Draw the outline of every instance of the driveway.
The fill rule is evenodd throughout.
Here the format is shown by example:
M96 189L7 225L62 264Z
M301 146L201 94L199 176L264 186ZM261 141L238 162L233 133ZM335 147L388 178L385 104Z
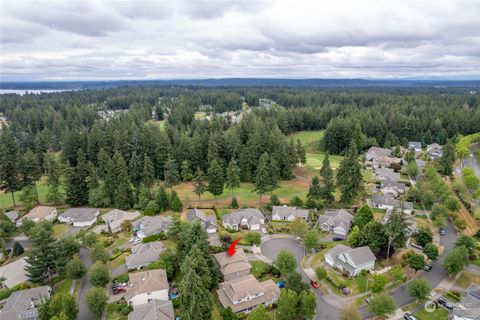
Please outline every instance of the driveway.
M446 228L446 235L441 237L440 240L441 245L445 248L443 255L432 264L433 268L430 272L420 272L417 278L425 278L429 283L432 288L436 287L444 278L448 276L447 272L443 269L442 265L447 253L453 248L457 237L456 232L451 221L448 221L448 225ZM389 292L390 296L394 299L398 307L408 304L416 300L410 296L407 290L408 283ZM373 316L368 310L366 306L359 309L364 318L371 317Z
M304 249L295 239L276 238L278 239L271 239L264 242L261 246L261 253L271 260L275 260L279 252L284 249L292 252L296 256L298 266L305 254ZM334 320L338 319L339 310L324 301L321 290L315 290L317 306L315 319L328 320ZM299 266L296 270L301 274L304 282L309 283L310 279Z
M95 316L91 313L85 301L87 292L92 287L86 274L82 279L80 284L80 288L78 293L77 302L79 309L78 318L76 319L83 320L94 320ZM92 264L90 257L89 249L82 247L79 254L80 258L84 263L87 270L89 270Z

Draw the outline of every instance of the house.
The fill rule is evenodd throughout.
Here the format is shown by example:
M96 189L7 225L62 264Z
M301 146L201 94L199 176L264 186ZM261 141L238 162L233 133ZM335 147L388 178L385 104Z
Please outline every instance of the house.
M353 216L347 211L343 209L339 209L337 210L327 210L324 214L319 217L319 222L321 230L325 232L332 232L340 236L345 237L349 231L353 220Z
M223 216L223 224L225 228L236 230L244 229L255 230L260 230L261 225L265 224L265 218L260 210L253 208L245 208L247 209L242 209Z
M402 206L402 202L396 199L387 196L383 194L374 194L372 197L372 207L382 209L388 210L392 210L393 208L400 207ZM413 210L413 203L411 202L403 202L404 211L408 214L412 214Z
M403 194L406 190L406 186L404 183L400 183L395 181L386 180L381 182L380 187L380 191L386 195L391 195L396 198L399 194Z
M453 315L450 319L457 320L478 320L480 316L480 286L475 284L471 284L467 289L467 294L463 297L459 303L454 306Z
M28 265L25 258L21 258L14 261L10 263L0 267L0 278L3 280L2 284L4 288L12 288L27 281L28 281L27 273L25 269Z
M140 212L136 211L135 212L131 212L115 209L105 214L101 217L108 227L112 233L116 233L122 231L122 224L126 221L131 221L136 219L141 216Z
M422 149L422 143L420 142L410 141L408 144L408 149L411 150L415 150L413 151L420 152Z
M443 155L443 150L442 146L436 143L432 143L434 144L427 145L427 155L433 160L435 160L441 158Z
M260 282L251 274L246 276L221 283L217 292L220 301L223 307L226 308L230 307L234 313L243 312L248 313L256 307L262 304L267 306L277 301L280 293L280 290L276 284L271 280Z
M166 272L164 269L156 269L152 270L144 271L129 274L129 280L126 291L125 298L129 304L135 307L139 305L145 304L153 300L168 301L169 284L168 284Z
M305 220L308 220L309 212L309 210L305 209L300 209L296 207L292 207L284 205L285 206L273 206L272 209L272 220L281 221L294 221L296 217L297 218L301 218Z
M244 249L238 249L235 254L231 256L226 252L222 252L214 255L215 258L219 267L219 269L223 276L224 281L229 281L244 276L249 275L252 268L243 250Z
M99 213L99 209L91 208L71 208L59 215L58 219L59 221L73 225L75 227L89 227L93 225L97 220Z
M171 217L158 215L156 216L145 216L133 222L132 223L133 228L135 235L141 239L149 236L159 234L167 231L171 223Z
M20 218L17 222L18 226L22 225L23 220L28 219L29 219L35 222L44 221L42 220L50 221L54 221L57 216L57 210L55 207L45 206L37 206L31 210L25 215Z
M132 247L132 254L126 257L126 265L129 270L142 268L157 260L160 254L164 250L162 243L158 241L152 241L154 242L142 243Z
M15 222L18 218L19 216L19 212L17 211L8 211L4 213L11 221L15 223Z
M175 320L173 305L171 301L163 301L154 299L147 303L136 306L133 311L128 314L128 320Z
M382 181L387 180L396 182L401 180L400 175L400 174L396 172L392 169L386 168L378 168L375 172L375 174L376 178Z
M372 161L377 158L382 157L388 157L391 155L392 151L389 149L382 148L376 147L372 147L366 152L365 156L365 160L368 161Z
M217 231L217 224L216 217L213 215L206 215L204 211L195 208L191 209L187 212L187 219L188 221L197 220L199 221L209 234L218 232Z
M51 294L51 288L48 286L38 287L29 289L16 291L12 293L7 299L2 310L0 312L0 319L5 320L13 320L17 319L28 320L34 320L38 319L38 308L41 304L43 300L49 299Z
M332 267L338 269L343 272L347 272L350 276L354 276L358 274L363 270L370 270L374 269L376 259L374 255L368 246L359 247L354 249L348 246L342 245L337 245L330 250L325 256L325 262Z

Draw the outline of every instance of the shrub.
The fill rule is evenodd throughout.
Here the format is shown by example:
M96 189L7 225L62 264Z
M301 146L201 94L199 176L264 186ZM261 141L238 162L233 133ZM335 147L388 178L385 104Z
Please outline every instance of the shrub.
M303 201L300 197L296 196L292 198L289 203L291 206L302 207L303 207Z
M129 281L129 274L127 273L125 274L123 274L115 278L114 281L118 282L119 283L124 283Z
M272 204L273 205L277 206L281 205L281 203L277 195L273 194L275 195L271 195L270 200L270 201Z
M142 241L143 243L147 243L149 242L165 240L166 239L166 235L162 232L163 233L156 234L149 236L145 237Z
M321 267L316 268L315 273L318 279L321 280L325 279L327 277L327 273L326 269L320 266Z
M261 243L261 237L260 233L256 232L250 232L245 235L245 241L246 241L251 245L255 244L258 245Z
M238 202L236 197L232 197L234 198L232 199L230 207L234 209L237 209L239 206Z

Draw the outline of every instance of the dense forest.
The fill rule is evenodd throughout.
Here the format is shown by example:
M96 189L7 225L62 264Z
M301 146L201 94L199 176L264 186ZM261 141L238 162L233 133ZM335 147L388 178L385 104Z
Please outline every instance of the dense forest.
M87 90L22 96L9 94L0 96L0 111L9 123L0 133L0 173L1 189L7 192L22 190L31 185L42 175L52 176L65 175L67 203L74 205L84 205L92 198L105 198L105 205L115 204L120 207L129 207L138 202L139 190L143 186L151 186L156 179L165 180L167 186L204 176L205 180L223 180L230 171L238 172L240 181L254 181L259 172L268 172L265 176L271 179L262 190L263 194L274 188L277 180L293 178L292 169L306 157L304 147L285 136L296 131L326 129L321 148L333 154L344 154L352 140L360 152L373 145L388 147L405 144L409 140L444 144L451 138L480 131L480 97L469 90L454 90L451 94L424 88L372 88L338 89L267 87L240 87L220 88L172 86L137 86L98 90ZM210 116L196 119L195 114L201 110ZM164 120L165 126L161 128L152 120ZM242 114L235 121L230 114ZM114 112L114 117L104 117L108 112ZM266 98L270 104L261 103Z

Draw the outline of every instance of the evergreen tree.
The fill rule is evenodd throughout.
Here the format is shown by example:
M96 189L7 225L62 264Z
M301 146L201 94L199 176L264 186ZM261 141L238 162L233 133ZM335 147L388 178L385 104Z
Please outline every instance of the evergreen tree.
M276 316L277 320L290 320L294 318L297 313L296 306L298 301L298 297L296 292L289 289L285 289L280 292L280 296L278 302L278 306Z
M145 153L144 158L142 173L142 180L143 184L149 188L153 185L155 177L155 170L154 165L150 158Z
M208 191L214 195L216 200L218 198L217 197L223 193L224 183L224 174L223 169L218 160L214 159L211 163L211 165L209 169L208 170Z
M390 249L392 245L396 248L404 247L407 239L407 232L409 225L403 206L399 208L394 208L389 217L385 226L385 230L388 238L387 262L390 254Z
M26 210L28 211L32 209L38 202L37 193L33 185L29 185L25 187L20 195L20 200L23 204Z
M63 199L63 195L60 189L61 183L60 178L61 180L61 170L60 165L58 161L53 153L46 153L44 159L45 168L47 176L47 185L48 187L47 200L55 205L60 203Z
M269 174L270 178L269 189L270 193L272 194L275 189L279 188L279 183L278 185L279 179L279 169L277 163L277 162L273 156L270 156L270 159L268 167Z
M143 210L147 207L149 202L152 200L152 195L149 188L144 184L140 184L140 189L138 197L138 206Z
M14 256L18 256L22 254L24 252L24 248L23 247L19 242L15 241L13 247L12 252Z
M197 168L193 182L194 192L198 197L200 201L201 194L202 195L207 189L207 187L204 182L206 178L203 172L200 168L201 167L197 167Z
M105 292L104 288L97 287L93 287L88 290L88 291L86 295L85 302L86 302L89 309L97 318L100 318L107 305L108 301L108 298Z
M232 159L229 164L227 169L226 176L225 186L232 191L232 200L233 202L234 194L234 189L241 187L240 186L240 168L238 167L235 159Z
M173 190L171 194L170 205L171 209L176 212L180 212L182 209L183 205L177 193Z
M34 188L36 198L38 204L38 192L36 187L36 183L40 178L42 174L37 156L30 148L23 154L22 154L19 160L19 173L21 182L21 186L24 188L30 186Z
M89 194L88 199L89 204L94 207L108 207L111 203L111 201L106 191L105 184L106 183L100 182L98 186L95 188L89 190Z
M260 157L259 161L258 166L255 173L255 177L254 188L252 191L256 192L259 196L261 201L262 195L266 193L271 190L271 180L269 168L269 157L266 152Z
M142 181L143 167L143 160L140 154L139 154L135 151L134 151L131 158L129 163L128 168L130 179L134 186L137 188Z
M206 288L201 277L196 273L194 268L190 268L185 270L186 271L179 287L182 293L179 298L180 306L180 314L183 320L210 320L211 316L211 309L212 301L207 286Z
M335 188L334 183L334 178L333 171L330 166L329 155L327 151L323 160L322 167L320 170L320 176L322 177L323 181L322 180L323 185L321 190L322 196L322 197L326 203L331 203L335 200L334 197Z
M183 160L181 164L181 175L182 179L184 182L192 180L193 176L192 172L190 168L190 165L188 160Z
M110 170L109 161L111 160L108 154L105 149L101 148L97 156L98 170L99 178L101 179L105 179L107 175L109 168Z
M313 176L315 177L312 177L311 181L307 195L307 199L314 201L314 202L320 200L322 195L322 190L318 176Z
M0 190L11 193L12 200L14 207L16 206L14 192L21 190L22 186L19 176L19 152L17 144L15 142L13 133L11 129L7 127L3 127L0 131Z
M128 173L128 169L124 160L122 156L119 152L116 152L113 157L112 160L114 164L114 171L116 178L116 184L113 202L115 206L121 209L128 209L131 207L132 195L132 190L131 186L130 177Z
M316 295L312 292L309 290L304 290L299 294L298 299L298 314L302 315L306 320L311 320L314 318L317 304L316 303Z
M337 183L342 193L341 199L343 203L349 204L357 197L358 193L362 190L363 186L363 180L360 163L358 161L358 154L356 146L353 141L350 146L344 159L340 164L337 174Z
M157 198L156 200L158 208L160 212L163 212L169 209L170 207L170 202L166 191L164 187L162 186L161 185L158 191Z
M81 150L78 152L77 165L74 167L70 167L67 173L66 184L66 201L69 205L74 206L80 206L88 204L88 165L84 154Z
M451 175L456 157L454 144L450 141L444 146L443 150L443 154L441 158L440 157L441 170L444 175Z
M173 158L174 157L169 157L169 158L165 164L164 171L165 182L165 186L172 189L173 187L174 186L179 184L181 180L178 171L177 166Z
M297 157L299 161L302 165L305 165L306 163L306 153L305 149L300 140L297 139L297 143L296 147Z
M374 215L372 210L368 205L364 205L363 207L358 210L355 214L353 222L354 225L359 227L359 229L363 229L363 227L371 221L374 220Z

